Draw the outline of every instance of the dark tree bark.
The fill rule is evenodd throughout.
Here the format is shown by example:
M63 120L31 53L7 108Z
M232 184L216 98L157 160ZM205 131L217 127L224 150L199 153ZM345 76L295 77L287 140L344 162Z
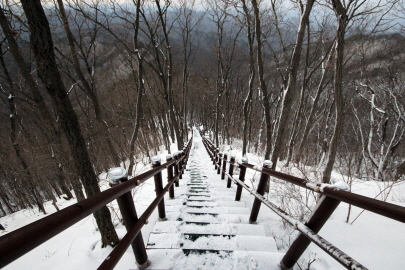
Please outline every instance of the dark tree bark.
M30 68L26 63L22 55L13 33L10 27L2 8L0 8L0 24L9 46L9 49L15 60L20 72L32 94L33 100L40 113L42 120L49 131L50 136L45 136L48 138L50 144L55 146L54 156L52 153L52 157L55 161L55 165L58 169L56 170L63 170L59 161L64 159L64 155L61 143L61 135L56 126L56 122L53 118L52 115L48 109L44 99L34 78L31 74ZM66 179L62 173L57 173L58 180L61 187L66 187ZM70 198L71 194L68 189L65 194Z
M292 106L294 102L294 98L296 93L296 84L297 76L301 55L305 32L306 27L308 23L311 10L315 0L307 0L305 7L301 7L302 10L302 14L300 19L300 23L294 48L289 68L289 74L287 86L283 94L283 98L281 112L279 120L279 125L272 155L272 169L276 169L277 162L285 143L287 137L287 130L288 124L290 120L292 112L293 111Z
M345 38L346 29L348 18L346 10L340 1L341 0L334 0L332 1L336 16L338 20L338 24L336 44L335 63L334 86L335 119L335 125L333 135L330 144L325 168L323 172L322 181L325 183L329 183L333 167L335 160L337 149L338 144L342 133L343 125L344 102L343 97L342 91L343 69Z
M33 175L22 153L20 144L17 141L17 125L16 121L17 115L15 101L14 103L15 96L13 83L5 64L3 54L2 48L2 44L0 44L0 64L2 68L9 85L9 89L8 104L10 112L10 118L9 116L10 124L10 140L17 158L24 172L26 180L28 183L28 189L32 192L31 196L35 199L37 205L40 211L46 214L46 211L43 204L43 199L38 191L36 186L32 182Z
M130 143L130 152L129 156L130 162L128 170L129 174L133 175L132 174L133 169L134 165L135 145L136 139L137 141L139 131L142 112L142 97L145 90L143 74L143 60L139 46L138 36L139 32L139 22L140 14L141 0L137 0L136 9L136 14L134 40L134 46L137 53L138 66L137 81L137 90L138 92L136 102L135 124Z
M310 112L308 118L308 120L306 121L304 130L299 147L294 160L297 164L300 163L301 158L308 135L309 137L309 132L313 124L313 121L318 107L318 102L321 96L322 91L323 91L327 84L326 82L327 80L327 74L332 64L333 58L335 52L334 45L335 47L334 42L328 54L328 56L325 67L323 70L320 82L319 82Z
M405 176L405 161L403 161L397 168L395 178L394 180L396 181L400 180L404 180Z
M262 42L260 14L258 4L256 0L251 0L254 11L255 19L255 34L257 46L257 61L259 82L263 97L263 104L265 113L266 135L266 142L265 159L270 159L270 152L272 136L272 128L270 116L270 100L269 93L264 77L264 66L262 52Z
M62 0L57 0L61 17L66 34L71 54L72 61L73 67L86 94L89 97L93 104L97 126L97 129L102 130L108 133L105 138L105 142L109 151L111 157L115 166L120 166L121 161L119 156L113 145L113 143L109 135L109 129L107 123L104 119L103 114L96 91L93 85L89 83L81 69L79 60L78 55L75 44L81 44L76 41L70 29L68 19L64 7Z
M253 45L254 47L254 32L252 28L253 21L250 15L249 10L246 3L246 0L242 0L243 8L248 31L247 35L248 39L249 59L249 89L248 94L244 102L243 109L244 124L243 127L243 135L242 156L246 155L248 142L248 132L251 125L249 125L250 121L250 116L252 108L252 100L254 83L256 74L255 69L254 50Z
M93 170L92 166L77 116L69 99L57 66L53 47L53 43L48 21L41 4L40 0L23 0L21 2L28 22L30 33L30 45L36 59L38 74L51 98L56 111L58 115L61 127L68 141L75 165L86 191L88 196L92 196L100 192L96 175ZM102 246L110 245L115 246L118 242L118 238L111 220L111 216L107 207L103 207L94 214L99 229L102 237Z
M167 76L165 90L166 98L169 109L169 115L172 126L176 135L177 142L177 146L180 151L183 148L184 144L183 132L180 131L181 127L176 117L176 113L177 113L174 102L173 83L173 64L172 51L170 43L168 30L166 18L166 13L169 6L164 6L164 11L162 8L159 1L155 0L156 5L157 9L157 13L162 27L162 31L164 36L164 40L166 47L166 70ZM170 2L166 2L166 4L170 5Z

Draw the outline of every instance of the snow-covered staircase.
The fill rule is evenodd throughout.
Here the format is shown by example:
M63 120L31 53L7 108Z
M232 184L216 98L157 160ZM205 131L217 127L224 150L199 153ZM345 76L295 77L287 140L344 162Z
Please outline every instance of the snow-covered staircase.
M147 251L152 264L149 269L279 269L278 265L283 255L277 251L274 239L266 235L265 228L261 225L253 225L249 224L250 209L246 207L244 202L238 202L234 200L236 190L226 188L226 183L217 175L213 165L201 142L201 137L196 137L194 142L186 172L180 183L180 187L175 188L176 200L166 200L167 221L158 221L148 239Z

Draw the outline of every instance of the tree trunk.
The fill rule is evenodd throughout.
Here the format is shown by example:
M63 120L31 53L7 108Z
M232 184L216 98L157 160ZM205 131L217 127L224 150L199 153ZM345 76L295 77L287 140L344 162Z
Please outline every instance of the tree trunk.
M404 161L397 167L396 174L394 180L396 181L400 180L404 180L405 178L405 161Z
M3 207L2 203L1 202L0 200L0 208L3 214L3 216L6 216L7 214Z
M7 39L10 51L12 53L20 72L22 76L25 80L28 86L31 91L34 101L40 113L42 120L49 131L51 136L47 137L52 148L52 144L55 146L55 150L52 158L56 160L62 160L63 153L61 141L61 135L56 126L56 122L53 118L45 103L45 101L42 95L34 78L31 74L30 68L25 62L23 58L18 45L10 28L9 24L5 15L2 8L0 8L0 24ZM63 176L58 177L61 184L66 181ZM5 68L5 65L2 66Z
M136 112L134 122L135 120L134 126L134 130L131 137L130 146L130 153L129 157L130 161L128 172L132 175L134 165L135 145L135 141L137 140L139 131L142 111L142 97L144 93L144 89L143 68L143 61L139 47L138 40L139 26L140 8L141 0L137 0L136 15L135 26L134 41L135 51L137 51L138 69L137 80L137 90L138 92L135 107L136 105ZM170 148L169 151L170 153Z
M255 72L254 59L254 38L252 35L252 20L245 0L242 0L243 8L245 15L247 26L248 35L247 33L248 40L249 58L249 89L248 94L244 102L243 109L243 115L244 117L243 122L243 139L242 152L242 156L246 156L248 143L248 137L249 127L251 127L250 122L250 116L251 112L253 91L255 76L256 76Z
M7 199L1 192L0 197L3 201L5 204L7 208L10 213L14 213L15 212L13 208L11 206L8 200L8 197Z
M313 121L316 111L318 102L320 98L322 92L325 87L326 76L332 63L335 50L334 45L332 45L332 49L331 49L328 57L327 62L323 71L321 79L318 85L312 107L311 108L308 119L306 122L303 134L301 140L300 145L295 158L294 160L298 165L300 162L301 158L307 138L309 134L310 128L312 127Z
M289 136L287 136L287 129L291 114L293 110L292 106L294 102L294 98L296 93L296 83L298 70L301 56L301 52L304 39L305 31L307 25L309 20L309 16L313 5L315 0L307 0L306 5L302 12L301 18L296 40L296 44L291 58L291 64L290 62L288 81L286 89L284 91L281 112L279 119L279 125L278 129L271 161L272 161L272 169L276 169L277 162L285 143L285 138Z
M334 94L335 112L336 120L333 135L331 139L327 159L326 166L324 170L322 179L323 183L329 183L336 155L337 149L338 144L341 136L343 125L344 101L343 99L342 88L343 70L345 33L347 21L347 17L345 8L341 5L340 0L333 0L334 7L336 14L338 18L338 22L336 50L335 68L334 81Z
M98 130L103 130L108 133L105 138L105 142L109 151L111 157L115 166L120 166L120 158L114 147L110 137L109 127L104 119L103 115L96 92L85 77L81 69L79 60L77 54L75 43L75 39L70 29L69 24L64 7L62 0L57 0L60 12L61 17L68 41L72 59L73 67L82 85L85 92L92 102L94 108L96 119L96 126Z
M87 196L94 196L100 192L97 179L91 163L84 139L81 132L81 128L76 114L69 99L57 66L53 48L53 43L48 21L41 4L40 0L22 0L21 2L28 22L30 33L30 45L36 59L38 74L51 98L56 111L58 115L61 127L67 138L76 167L85 188ZM115 246L118 242L118 238L111 220L111 216L107 207L103 207L94 214L99 229L102 237L102 246L110 245Z
M20 145L17 141L17 129L16 120L17 116L16 107L14 102L15 96L13 83L7 68L6 68L3 56L3 52L0 46L0 64L2 68L9 86L8 104L10 112L10 118L9 116L10 124L10 140L17 158L24 172L26 178L29 183L29 188L32 193L31 195L35 198L39 210L46 214L45 209L43 205L43 200L38 192L36 187L32 184L31 180L33 176L26 160L21 153L21 149ZM20 178L20 183L22 180Z
M270 152L272 136L271 120L270 115L270 99L269 94L266 83L264 77L264 66L262 54L262 43L260 13L257 1L255 0L251 0L254 11L255 19L255 32L257 47L257 59L258 73L260 86L263 96L263 104L265 113L266 133L266 142L265 159L270 159Z

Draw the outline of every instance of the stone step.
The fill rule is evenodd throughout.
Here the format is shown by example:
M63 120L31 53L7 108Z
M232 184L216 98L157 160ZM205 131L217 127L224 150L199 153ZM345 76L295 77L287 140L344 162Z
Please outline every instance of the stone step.
M244 251L224 252L217 253L209 252L200 252L191 250L173 249L148 249L147 253L151 264L150 269L156 269L165 270L172 269L193 270L197 269L202 270L210 270L214 269L229 270L247 270L254 269L279 270L279 263L284 255L283 253L273 252Z
M247 208L243 207L214 207L216 208L208 207L197 208L193 207L186 207L181 210L182 212L193 213L198 213L217 214L240 214L249 215L251 211Z
M189 196L186 200L186 202L215 202L211 197L203 196Z
M184 199L165 199L165 205L168 206L180 205L184 205L187 201L183 198Z
M222 224L200 223L189 223L178 221L157 221L154 228L154 233L196 233L200 234L205 233L219 234L236 235L243 235L266 236L265 229L262 225L240 224L231 223L229 224Z
M209 197L209 199L202 199L201 196L194 194L192 195L187 195L179 196L180 198L184 196L184 198L188 201L199 201L203 200L208 201L214 201L221 202L219 201L225 202L223 201L229 202L227 201L235 202L235 196L224 196L220 197L206 196L204 197Z
M277 252L277 245L272 237L237 235L208 234L186 233L151 233L148 240L147 248L161 248L170 249L174 248L191 249L201 250L232 251L242 250L249 251L258 251Z
M265 226L249 224L250 209L247 208L244 202L235 201L236 186L227 189L227 179L223 180L215 172L206 159L208 154L196 151L193 147L183 180L179 181L180 187L175 187L175 193L176 199L165 199L167 221L157 221L153 231L149 236L147 246L149 259L152 263L149 269L179 269L190 270L201 269L242 270L259 269L278 270L283 254L277 252L277 248L274 238L266 236Z
M249 215L235 214L221 214L219 215L213 214L195 213L197 214L192 213L178 212L167 212L167 216L169 220L175 221L198 222L221 223L240 223L249 224Z

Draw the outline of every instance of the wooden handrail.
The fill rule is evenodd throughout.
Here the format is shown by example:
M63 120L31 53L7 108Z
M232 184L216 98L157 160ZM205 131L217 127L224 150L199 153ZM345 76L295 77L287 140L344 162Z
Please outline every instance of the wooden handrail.
M237 163L241 171L241 175L239 179L235 179L232 175L226 172L226 164L221 166L221 161L227 163L226 159L219 156L217 148L207 139L201 134L204 145L219 173L221 172L238 185L236 200L240 200L242 187L247 190L256 198L252 209L251 222L254 222L260 208L260 204L263 203L281 217L301 232L301 233L291 246L284 257L280 264L283 269L288 269L292 268L311 241L315 243L331 256L348 269L367 269L342 251L338 249L317 234L341 201L345 202L383 216L405 223L405 208L397 205L367 197L341 189L337 186L319 183L312 183L307 180L248 163L246 159ZM264 176L272 176L287 182L318 193L322 195L309 220L304 224L294 219L278 207L263 197L260 189L268 179ZM263 179L263 183L259 183L257 191L253 190L244 183L246 169L249 169L261 172L261 179ZM231 166L235 166L234 163L229 162ZM231 187L228 183L226 187Z
M94 196L90 197L57 212L0 237L0 268L2 268L40 245L73 225L82 219L96 211L112 201L129 192L135 187L160 173L169 167L174 166L178 168L174 177L158 196L147 210L152 212L156 207L167 191L170 186L184 173L184 168L190 152L193 136L191 138L181 154L177 158L177 160L171 160L144 173L134 177L116 186L110 188ZM131 231L135 228L141 229L145 223L140 220L146 219L144 213ZM133 240L139 231L131 239ZM113 269L108 267L102 269ZM123 245L118 244L117 247ZM133 243L130 240L129 244Z

